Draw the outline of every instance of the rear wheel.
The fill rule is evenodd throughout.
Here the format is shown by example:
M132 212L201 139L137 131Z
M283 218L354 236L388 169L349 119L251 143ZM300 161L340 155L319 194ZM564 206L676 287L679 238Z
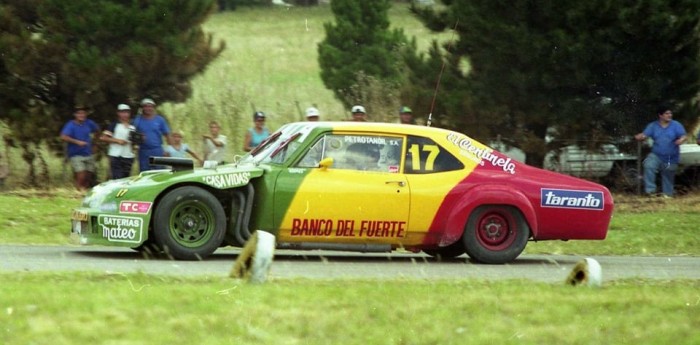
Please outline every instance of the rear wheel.
M167 193L161 200L156 208L154 216L154 242L165 254L181 260L200 260L210 255L222 244L226 228L226 217L222 206L212 194L199 187L188 186L175 189Z
M473 211L469 218L462 238L467 254L476 261L489 264L500 264L512 261L520 255L526 246L530 233L529 228L522 215L516 208L510 206L496 205L487 205L479 207Z

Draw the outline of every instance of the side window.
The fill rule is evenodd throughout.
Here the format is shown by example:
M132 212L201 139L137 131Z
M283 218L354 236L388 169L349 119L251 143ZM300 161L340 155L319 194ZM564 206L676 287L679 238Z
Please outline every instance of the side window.
M430 139L422 137L410 136L408 137L404 171L408 174L424 174L458 170L464 169L464 165L450 153Z
M304 155L297 165L297 167L308 168L318 167L319 163L323 157L324 149L326 141L327 136L323 136L313 145L310 148Z
M299 167L317 167L320 160L329 157L333 158L334 162L331 168L336 169L358 170L363 171L374 171L398 173L401 161L401 151L403 143L403 138L399 137L384 136L360 134L356 135L350 134L329 134L317 141L306 153L297 165Z

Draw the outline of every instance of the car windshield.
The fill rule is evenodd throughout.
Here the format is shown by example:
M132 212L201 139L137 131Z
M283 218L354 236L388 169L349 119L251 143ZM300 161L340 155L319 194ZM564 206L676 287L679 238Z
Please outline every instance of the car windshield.
M256 148L241 159L240 163L251 163L255 164L268 163L282 163L296 151L301 146L300 144L307 138L308 134L312 128L303 123L287 124L273 134Z

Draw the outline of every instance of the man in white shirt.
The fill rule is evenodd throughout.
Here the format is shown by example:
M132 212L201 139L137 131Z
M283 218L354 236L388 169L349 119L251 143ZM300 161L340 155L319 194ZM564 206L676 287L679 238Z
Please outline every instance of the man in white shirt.
M110 125L100 136L100 140L109 143L108 153L110 164L111 179L117 179L130 176L134 158L133 148L132 144L129 140L130 131L135 130L130 121L131 108L126 104L119 104L117 108L117 120Z
M202 135L204 142L204 161L215 161L221 164L223 164L225 160L226 148L226 143L227 139L226 136L220 134L220 126L217 121L212 121L209 123L210 135Z

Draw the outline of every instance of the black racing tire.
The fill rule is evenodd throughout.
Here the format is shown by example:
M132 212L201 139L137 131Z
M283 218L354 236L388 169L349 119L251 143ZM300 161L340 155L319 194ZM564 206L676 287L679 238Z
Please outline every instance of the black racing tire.
M212 194L202 188L191 186L185 186L170 191L163 197L155 208L153 228L153 242L166 255L179 260L201 260L209 256L222 244L226 229L226 216L222 205Z
M162 253L159 247L154 244L152 234L151 232L148 239L136 247L132 247L131 249L142 254L144 258L155 258L159 257Z
M465 248L463 243L460 239L454 243L445 247L434 248L428 249L423 249L423 252L429 255L429 256L437 258L438 260L443 259L450 259L455 258L465 253Z
M526 246L530 235L530 229L520 211L514 207L502 205L485 205L477 208L472 212L467 222L462 239L467 254L475 261L487 264L504 264L512 261L520 255Z

